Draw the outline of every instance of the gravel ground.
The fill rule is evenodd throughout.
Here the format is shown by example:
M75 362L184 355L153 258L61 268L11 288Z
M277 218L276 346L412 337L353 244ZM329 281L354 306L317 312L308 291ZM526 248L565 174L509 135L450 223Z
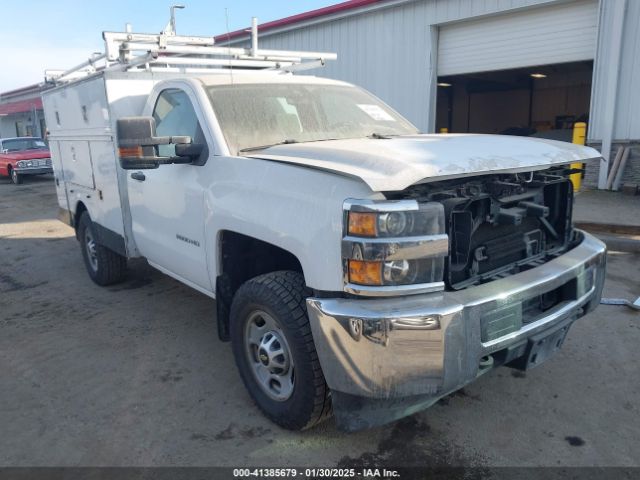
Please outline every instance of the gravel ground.
M352 466L375 463L387 465L528 466L640 466L640 314L623 307L604 306L572 327L563 350L543 365L525 374L505 368L497 369L428 410L385 427L353 434L340 433L331 421L309 432L293 433L281 430L261 416L242 386L228 344L221 343L216 336L214 301L163 275L138 260L131 263L127 282L104 289L93 284L86 275L73 230L56 220L57 205L51 177L39 177L17 187L0 178L0 437L0 466L243 466ZM640 295L640 255L610 252L605 296L634 298Z

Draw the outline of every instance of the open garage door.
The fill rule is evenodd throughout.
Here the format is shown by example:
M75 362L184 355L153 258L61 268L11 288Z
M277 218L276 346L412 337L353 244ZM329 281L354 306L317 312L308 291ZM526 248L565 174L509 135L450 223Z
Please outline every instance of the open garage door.
M511 69L526 67L590 60L594 59L598 16L598 3L594 0L578 0L556 5L539 7L521 11L441 26L439 34L438 63L438 76L443 76Z
M482 72L438 77L438 85L436 131L446 131L454 133L483 133L534 136L566 141L571 141L573 125L577 122L589 122L591 84L593 69L592 60L487 72Z

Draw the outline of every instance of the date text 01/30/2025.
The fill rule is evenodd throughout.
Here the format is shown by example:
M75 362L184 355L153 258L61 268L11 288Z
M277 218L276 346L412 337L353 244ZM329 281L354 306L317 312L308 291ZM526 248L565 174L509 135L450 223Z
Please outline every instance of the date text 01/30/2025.
M306 468L302 469L290 468L241 468L233 470L233 478L281 478L285 477L296 478L401 478L399 472L396 470L381 468L364 468L360 469L348 468Z

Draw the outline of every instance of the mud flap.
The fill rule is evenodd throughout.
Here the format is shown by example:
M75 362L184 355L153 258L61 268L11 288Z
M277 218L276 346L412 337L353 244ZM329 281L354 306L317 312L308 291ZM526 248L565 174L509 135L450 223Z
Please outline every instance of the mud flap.
M230 308L233 297L233 293L229 276L223 275L216 278L216 312L218 336L221 341L226 342L230 341L229 330L229 318Z

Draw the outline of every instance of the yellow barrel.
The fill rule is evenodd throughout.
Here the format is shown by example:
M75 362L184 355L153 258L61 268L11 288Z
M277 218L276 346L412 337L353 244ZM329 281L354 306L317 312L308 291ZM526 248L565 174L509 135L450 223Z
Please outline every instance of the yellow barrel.
M587 125L585 122L576 122L574 125L572 143L581 145L585 145ZM571 175L570 174L570 179L573 184L574 191L578 191L580 189L582 176L581 173L576 173ZM583 163L572 163L571 166L573 168L583 168Z

